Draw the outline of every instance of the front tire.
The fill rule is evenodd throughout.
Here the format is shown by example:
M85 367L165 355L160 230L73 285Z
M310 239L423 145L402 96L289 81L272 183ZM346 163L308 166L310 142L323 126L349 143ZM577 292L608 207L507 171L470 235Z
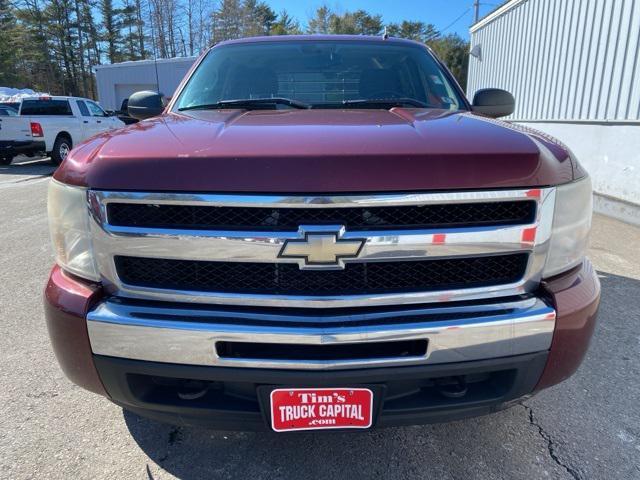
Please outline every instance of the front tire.
M63 136L59 136L55 141L53 149L51 153L51 158L52 162L56 165L60 165L68 155L72 147L71 140L67 137Z
M7 156L3 157L0 157L0 165L10 165L13 159L13 156Z

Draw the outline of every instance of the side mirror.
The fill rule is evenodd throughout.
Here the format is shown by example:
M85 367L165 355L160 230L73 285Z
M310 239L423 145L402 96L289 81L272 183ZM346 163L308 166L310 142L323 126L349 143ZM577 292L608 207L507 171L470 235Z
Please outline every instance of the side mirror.
M486 115L493 118L497 118L509 115L513 113L515 108L515 100L512 94L504 90L498 89L483 89L476 92L473 99L472 107L473 111Z
M141 120L157 116L163 112L164 108L162 97L159 93L148 91L141 91L133 94L129 97L128 105L127 109L130 116L139 120Z

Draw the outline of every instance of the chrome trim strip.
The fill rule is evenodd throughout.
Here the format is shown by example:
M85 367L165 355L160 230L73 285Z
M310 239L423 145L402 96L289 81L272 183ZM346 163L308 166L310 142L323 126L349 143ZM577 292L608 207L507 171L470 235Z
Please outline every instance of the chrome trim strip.
M439 302L449 300L464 300L515 295L533 291L540 280L549 243L555 203L555 188L542 189L355 196L334 196L220 195L89 191L88 195L94 250L103 282L108 292L118 296L198 303L328 308L374 305ZM426 204L440 203L501 201L514 200L536 200L538 204L536 221L529 225L418 230L372 231L346 231L341 239L366 239L357 259L344 259L344 263L458 257L524 252L530 253L530 261L524 278L518 282L494 287L404 294L327 296L299 296L238 294L145 288L125 284L118 277L113 258L116 254L160 258L219 261L300 263L295 258L278 258L283 245L288 240L300 238L300 232L272 232L173 230L111 226L106 219L106 206L111 202L165 203L237 206L338 207Z
M422 193L407 193L352 195L262 195L221 194L146 192L91 191L99 203L145 203L179 205L193 205L239 207L302 208L338 208L440 204L518 200L532 200L530 192L541 189L514 189L512 190L470 191Z
M550 347L555 325L555 311L541 300L535 298L509 304L507 312L502 311L507 305L475 306L479 317L454 320L361 326L345 326L320 328L293 326L270 326L171 320L167 317L174 315L196 318L205 316L207 311L156 307L134 306L109 301L100 304L88 314L88 329L91 346L94 354L141 360L192 365L322 370L444 363L478 360L543 351ZM321 345L410 340L425 339L429 342L426 356L414 357L336 361L274 360L254 358L238 359L219 358L214 348L217 341Z
M158 289L121 284L121 290L117 290L118 296L136 299L168 300L180 302L213 304L280 307L323 308L339 308L430 303L452 301L460 301L497 298L518 295L534 290L539 282L529 280L499 286L423 292L364 295L325 296L265 295L216 292L184 291Z
M278 256L285 242L305 238L298 232L231 232L213 231L134 229L123 227L105 226L103 232L94 231L94 240L97 254L110 256L118 255L197 260L278 263L301 263L298 259ZM354 232L345 232L340 238L344 240L367 239L357 258L342 259L344 263L368 261L422 259L458 256L471 256L532 251L532 244L521 241L524 229L534 228L535 224L521 226L464 228L445 230L409 230ZM439 235L446 235L446 243L437 241Z

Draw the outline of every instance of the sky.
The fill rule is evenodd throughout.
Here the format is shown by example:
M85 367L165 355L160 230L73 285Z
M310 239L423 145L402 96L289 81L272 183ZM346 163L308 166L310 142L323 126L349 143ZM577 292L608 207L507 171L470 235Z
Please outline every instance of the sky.
M363 9L372 14L381 14L385 23L398 22L404 20L422 21L426 23L431 23L444 33L457 33L465 39L469 38L468 29L473 20L473 0L325 0L267 0L268 4L277 12L286 9L288 13L297 18L304 27L318 6L325 4L333 10L341 13L354 10ZM504 0L490 0L481 3L480 10L481 17L495 9Z

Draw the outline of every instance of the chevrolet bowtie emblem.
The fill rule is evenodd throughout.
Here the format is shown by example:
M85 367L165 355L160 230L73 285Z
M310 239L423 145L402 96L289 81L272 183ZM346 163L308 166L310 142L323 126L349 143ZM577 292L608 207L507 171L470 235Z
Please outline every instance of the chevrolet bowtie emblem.
M329 269L344 268L344 259L357 257L365 243L365 239L345 239L341 238L344 233L344 227L320 227L300 227L299 231L303 238L286 240L279 254L280 258L294 258L299 259L299 265L301 269Z

